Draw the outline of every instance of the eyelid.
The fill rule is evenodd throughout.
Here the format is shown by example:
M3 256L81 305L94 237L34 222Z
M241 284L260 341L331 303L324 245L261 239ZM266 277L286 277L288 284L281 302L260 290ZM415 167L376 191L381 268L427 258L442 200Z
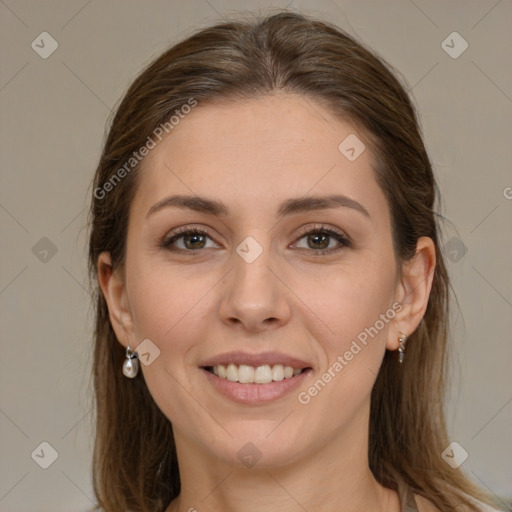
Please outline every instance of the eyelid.
M351 243L350 237L343 231L336 227L320 223L301 227L297 235L297 238L301 238L303 236L312 232L320 231L323 232L329 232L334 233L338 235L347 241L347 243Z
M167 249L171 242L175 241L187 234L197 234L208 237L216 243L217 243L215 239L207 229L193 225L185 225L177 228L166 234L161 241L160 245ZM193 252L190 250L186 252Z

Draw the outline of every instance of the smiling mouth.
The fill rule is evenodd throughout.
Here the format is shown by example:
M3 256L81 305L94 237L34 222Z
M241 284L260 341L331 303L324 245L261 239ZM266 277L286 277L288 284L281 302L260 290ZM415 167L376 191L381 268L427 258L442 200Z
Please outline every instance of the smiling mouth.
M206 366L204 369L220 378L225 379L232 382L236 382L244 384L268 384L272 382L277 382L291 378L312 369L310 367L302 368L294 368L290 366L281 364L269 365L260 365L256 367L243 364L235 364L231 363L227 365L220 364L213 366Z

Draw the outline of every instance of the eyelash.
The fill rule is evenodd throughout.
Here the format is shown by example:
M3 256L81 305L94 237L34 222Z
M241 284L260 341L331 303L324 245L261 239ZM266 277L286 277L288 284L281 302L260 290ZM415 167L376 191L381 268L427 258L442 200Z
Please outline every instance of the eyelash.
M346 247L351 247L351 242L340 232L322 225L316 225L313 227L309 227L302 230L297 239L297 241L308 235L325 234L333 238L341 244L341 247L333 249L322 249L318 250L312 249L298 249L312 252L319 256L336 253ZM198 235L205 236L212 239L208 232L196 227L179 228L168 236L163 239L160 245L164 249L175 252L183 252L188 253L192 256L205 249L178 249L171 247L174 242L186 235Z

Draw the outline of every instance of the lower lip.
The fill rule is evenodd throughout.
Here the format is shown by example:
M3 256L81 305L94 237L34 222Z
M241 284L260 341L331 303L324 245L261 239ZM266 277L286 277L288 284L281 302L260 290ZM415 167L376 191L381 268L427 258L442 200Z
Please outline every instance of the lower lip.
M265 384L246 384L229 381L228 379L219 377L205 369L201 369L208 380L218 392L236 402L243 404L250 404L254 405L263 404L277 400L297 389L311 370L310 368L293 377Z

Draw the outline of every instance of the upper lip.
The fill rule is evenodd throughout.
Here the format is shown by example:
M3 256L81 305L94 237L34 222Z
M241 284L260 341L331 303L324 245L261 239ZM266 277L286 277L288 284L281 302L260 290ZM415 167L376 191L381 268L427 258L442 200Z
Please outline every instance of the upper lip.
M285 366L290 366L295 369L311 368L311 364L301 359L277 352L266 352L254 354L240 351L234 351L217 355L206 360L199 364L200 367L212 367L220 364L224 365L233 364L239 365L242 364L255 367L266 365L271 365L281 364Z

